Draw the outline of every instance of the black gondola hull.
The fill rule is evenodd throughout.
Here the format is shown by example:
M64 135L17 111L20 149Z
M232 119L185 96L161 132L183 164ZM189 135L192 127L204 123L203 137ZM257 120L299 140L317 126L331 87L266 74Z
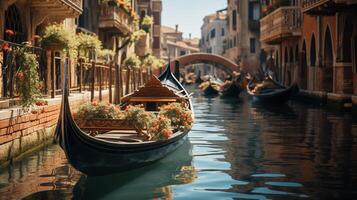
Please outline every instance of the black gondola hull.
M258 94L252 93L249 89L249 87L247 87L248 94L250 94L253 98L253 100L258 102L265 103L283 103L289 100L290 100L291 97L298 92L299 89L296 83L290 87L282 90L280 91L275 91L267 93L262 94Z
M202 90L205 96L214 96L219 95L219 90L215 89L211 84L207 86L207 87Z
M105 149L101 146L92 145L83 143L80 138L76 138L75 134L71 133L72 137L68 138L68 143L71 147L66 154L69 161L72 166L83 173L87 175L94 176L99 176L111 174L125 171L142 167L148 165L161 159L175 150L185 142L184 138L173 141L168 144L163 145L156 147L145 149L139 149L128 151L129 149L107 148ZM186 137L186 134L183 136Z
M68 83L68 78L66 75L63 88L65 88L63 93L60 116L56 128L55 139L64 151L69 162L73 167L85 174L93 176L106 175L133 169L141 167L150 164L163 158L167 155L175 150L185 142L184 138L186 138L189 130L177 132L167 140L150 142L131 143L121 142L119 143L102 140L91 136L81 130L74 121L71 112L68 97L69 91L67 81ZM168 66L167 69L161 77L160 75L160 81L163 82L178 91L183 91L181 92L188 96L188 93L172 74ZM192 118L193 116L192 103L188 99L189 107L192 112ZM66 70L65 66L65 74L67 74Z

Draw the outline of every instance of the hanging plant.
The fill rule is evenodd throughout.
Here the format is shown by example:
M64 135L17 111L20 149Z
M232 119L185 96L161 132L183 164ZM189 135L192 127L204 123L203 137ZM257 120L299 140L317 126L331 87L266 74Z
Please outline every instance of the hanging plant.
M39 76L38 72L39 68L39 63L37 62L36 55L28 52L27 47L15 47L13 53L14 51L14 62L18 65L18 70L16 74L17 91L18 91L21 103L23 109L27 111L41 96L40 92L40 88L41 84L39 80Z
M96 53L98 54L98 58L101 59L107 60L107 61L113 57L115 56L115 52L111 50L107 49L101 49Z
M129 68L134 69L140 68L141 62L139 58L136 54L131 54L125 59L124 64L125 66Z
M60 24L53 24L46 27L43 35L40 41L43 48L59 50L64 51L70 54L71 57L75 57L77 54L77 47L78 45L74 32L64 27L64 25Z
M153 23L153 18L149 16L148 17L147 15L143 18L141 26L143 30L147 33L149 33L152 25Z
M146 35L147 34L144 30L140 29L141 30L135 31L131 34L129 39L129 43L132 44L136 43L141 37Z
M80 54L78 54L80 58L89 59L89 53L90 51L94 51L97 53L101 51L102 47L102 43L98 38L96 35L87 34L83 33L79 33L76 37L77 45L77 49L79 53Z
M154 63L155 63L157 58L154 56L150 54L148 54L144 59L142 62L142 64L144 68L148 68L152 67Z

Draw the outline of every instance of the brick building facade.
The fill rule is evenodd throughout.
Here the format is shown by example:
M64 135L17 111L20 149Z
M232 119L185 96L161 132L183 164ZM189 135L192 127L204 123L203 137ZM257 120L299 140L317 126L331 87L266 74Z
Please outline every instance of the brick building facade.
M260 20L261 24L261 41L264 49L267 54L267 61L277 73L277 78L286 85L290 85L296 81L302 89L310 93L321 96L327 100L330 100L349 103L354 99L353 95L357 95L356 56L357 25L356 21L357 17L356 9L357 1L312 0L296 1L279 0L281 1L262 1L262 14L264 17Z

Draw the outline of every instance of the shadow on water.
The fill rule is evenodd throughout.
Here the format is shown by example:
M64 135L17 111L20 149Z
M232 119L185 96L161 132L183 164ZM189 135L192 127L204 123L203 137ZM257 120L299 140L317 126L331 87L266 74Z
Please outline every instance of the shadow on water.
M188 140L183 145L172 154L158 162L148 166L123 173L115 174L109 176L91 177L77 173L76 184L71 186L69 189L61 188L37 192L26 197L23 199L86 199L141 199L162 198L171 197L172 195L171 186L193 182L196 177L196 173L194 167L192 167L192 146ZM55 176L59 177L62 173L63 179L57 183L66 183L69 175L68 170L68 166L63 166L55 169ZM42 183L44 186L46 183Z

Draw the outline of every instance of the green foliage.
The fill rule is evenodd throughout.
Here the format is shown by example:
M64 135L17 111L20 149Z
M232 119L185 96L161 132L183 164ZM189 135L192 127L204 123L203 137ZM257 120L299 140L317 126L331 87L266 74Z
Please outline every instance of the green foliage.
M131 54L125 59L124 64L125 66L129 68L136 69L134 68L139 68L141 64L141 62L139 58L136 54Z
M61 50L65 50L74 49L77 45L77 43L75 35L72 31L64 27L64 25L60 24L53 24L46 27L43 35L41 38L41 44L43 48L54 46L52 45L57 45L60 49Z
M98 53L99 52L102 50L102 43L98 38L96 35L92 35L83 33L79 33L76 37L77 45L80 57L82 57L89 58L89 51L93 50Z
M150 54L148 54L144 59L142 62L143 67L147 68L156 69L157 69L163 66L164 64L164 60L160 59L159 59L156 57Z
M141 37L147 34L145 31L140 29L141 30L135 31L130 35L129 41L130 39L130 44L136 43Z
M40 87L39 75L38 72L39 68L39 64L36 58L36 55L28 52L28 49L25 47L16 47L13 51L14 55L14 59L18 67L18 70L16 74L17 90L18 91L23 109L27 111L41 96L39 87Z
M98 58L103 59L107 59L108 57L111 58L115 55L115 52L111 50L107 49L101 49L97 52Z
M142 29L147 33L149 33L152 25L153 23L153 18L149 16L146 15L143 19L142 24Z
M125 113L125 119L128 123L133 125L133 126L139 130L147 129L155 118L155 116L153 113L147 112L145 110L143 106L141 105L134 106L130 105L126 108Z

